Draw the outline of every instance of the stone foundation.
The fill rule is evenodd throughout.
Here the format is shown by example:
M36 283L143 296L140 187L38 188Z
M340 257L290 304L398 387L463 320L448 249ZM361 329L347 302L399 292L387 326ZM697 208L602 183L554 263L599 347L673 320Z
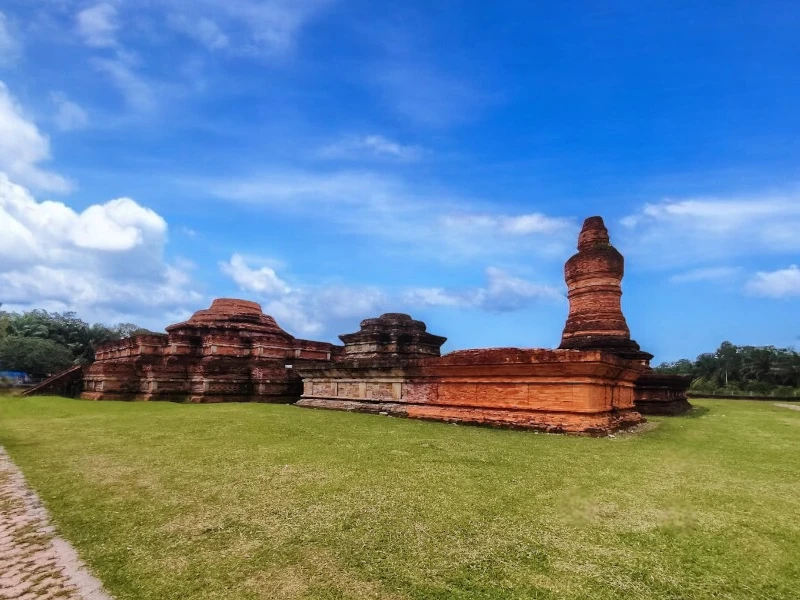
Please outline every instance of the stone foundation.
M299 406L389 414L406 417L557 432L601 435L640 423L643 417L634 409L634 384L641 371L637 363L596 351L534 350L505 348L459 351L441 357L371 364L355 361L326 365L298 365L297 369L304 381L304 391Z
M637 379L635 391L635 406L640 413L648 415L665 415L669 416L683 414L692 408L687 397L687 390L691 382L691 377L658 374L648 370Z

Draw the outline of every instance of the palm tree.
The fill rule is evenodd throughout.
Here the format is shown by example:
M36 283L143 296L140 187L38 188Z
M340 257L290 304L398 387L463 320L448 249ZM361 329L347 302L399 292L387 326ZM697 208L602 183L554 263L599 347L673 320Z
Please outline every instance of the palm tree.
M772 373L780 385L785 385L795 387L800 387L800 353L794 350L788 349L782 352L771 368Z

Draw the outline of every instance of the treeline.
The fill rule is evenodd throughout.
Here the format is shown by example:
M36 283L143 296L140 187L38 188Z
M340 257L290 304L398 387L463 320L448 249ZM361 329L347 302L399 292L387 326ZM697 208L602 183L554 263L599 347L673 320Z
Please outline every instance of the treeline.
M800 396L800 354L793 348L738 346L725 340L715 352L702 354L693 361L685 359L659 365L655 370L662 373L691 376L693 380L690 389L700 392L739 395Z
M130 323L123 323L113 326L90 324L78 318L74 312L51 313L41 309L22 313L0 311L0 371L12 371L23 372L35 377L42 377L56 373L74 365L87 363L93 361L95 348L105 342L147 332L147 330Z

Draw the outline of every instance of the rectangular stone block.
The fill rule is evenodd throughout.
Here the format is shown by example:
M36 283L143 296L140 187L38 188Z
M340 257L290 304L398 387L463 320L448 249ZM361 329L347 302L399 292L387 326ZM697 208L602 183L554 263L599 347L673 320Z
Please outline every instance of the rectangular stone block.
M336 397L336 383L332 382L313 382L311 392L311 396L318 397Z
M365 393L367 398L373 400L391 400L394 398L393 391L393 387L392 383L380 382L367 382Z
M438 400L438 385L434 383L406 383L402 385L401 402L421 404L436 403Z
M360 386L358 382L339 382L338 384L337 397L354 398L358 398L362 397L359 392L360 392Z

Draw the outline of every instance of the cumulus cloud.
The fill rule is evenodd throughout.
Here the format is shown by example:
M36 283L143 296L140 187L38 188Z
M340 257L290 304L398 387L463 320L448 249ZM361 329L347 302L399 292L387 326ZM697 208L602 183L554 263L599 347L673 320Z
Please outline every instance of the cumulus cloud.
M100 205L92 205L79 214L63 203L51 201L37 202L26 189L11 182L5 174L0 173L0 213L3 217L3 223L10 225L0 247L0 253L5 263L17 266L30 266L37 263L53 263L68 262L79 255L81 250L96 250L109 253L124 253L149 245L162 246L165 240L167 225L163 218L150 209L140 206L130 198L119 198Z
M425 152L420 146L404 145L379 135L372 135L348 137L323 148L319 154L324 158L346 160L354 160L374 158L386 158L409 162L419 160Z
M14 63L17 59L21 50L21 45L19 41L12 32L9 22L4 13L0 10L0 65L8 65Z
M63 92L52 92L51 97L56 109L54 117L57 127L62 131L71 131L85 128L88 123L88 115L82 107L68 98Z
M245 259L242 255L234 253L229 261L220 263L221 270L227 275L243 290L272 296L289 294L292 290L284 281L279 278L274 269L268 266L254 268L248 265Z
M61 202L37 201L27 189L10 181L5 174L0 173L0 220L3 224L3 234L0 238L0 303L26 308L47 306L53 309L73 309L88 315L107 314L146 315L158 311L180 311L185 306L196 306L203 298L193 287L186 265L165 263L163 252L167 237L167 224L160 215L128 198L121 198L90 206L80 213Z
M765 196L737 199L715 199L667 200L661 203L645 205L639 212L622 219L624 229L620 237L626 253L632 255L643 255L652 259L642 263L660 266L667 266L747 255L792 253L800 250L800 237L796 233L800 228L800 198L791 195L783 196Z
M117 19L117 7L110 3L98 3L79 12L76 17L76 25L78 33L86 44L92 47L101 48L115 47L117 45L116 34L119 27Z
M516 277L496 267L488 267L485 272L487 283L481 287L462 290L453 290L442 288L415 288L406 291L403 296L404 303L413 306L433 306L477 308L493 312L509 312L521 309L534 303L544 301L563 301L564 295L560 288L551 285L536 283Z
M0 81L0 170L6 173L16 181L38 189L55 192L68 192L72 187L71 183L61 176L42 168L39 164L49 160L51 156L49 140L30 119L26 118L22 109L12 96L4 83Z
M787 268L769 272L758 272L746 283L746 291L754 295L776 298L800 297L800 268L796 265L792 265Z
M305 336L340 333L353 325L352 320L376 314L387 304L388 298L384 292L373 286L354 287L338 284L312 285L288 285L271 266L252 263L263 262L234 253L230 260L219 263L221 271L232 279L241 290L259 299L265 312L273 316L283 326L297 335Z

